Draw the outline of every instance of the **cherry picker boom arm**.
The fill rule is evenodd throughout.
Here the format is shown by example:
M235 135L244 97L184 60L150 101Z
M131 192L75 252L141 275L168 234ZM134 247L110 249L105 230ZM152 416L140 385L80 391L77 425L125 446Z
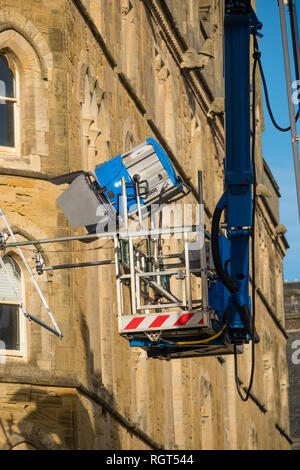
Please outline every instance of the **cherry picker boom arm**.
M225 42L225 95L226 141L224 192L216 207L213 217L212 226L212 253L217 274L219 279L230 293L227 311L228 325L231 330L233 343L245 340L245 332L258 343L259 338L252 325L249 301L249 246L250 238L254 230L254 223L252 197L252 189L255 178L251 159L250 84L250 37L261 27L250 5L250 0L225 0L225 16L224 20ZM224 265L220 251L219 240L219 230L221 215L226 211L227 238L230 248L230 259L225 261L230 264L230 272Z
M172 323L172 330L166 325L173 317L158 309L155 315L127 315L126 326L121 327L121 334L127 335L131 345L146 348L149 357L167 358L192 357L209 355L232 354L242 350L242 345L252 339L254 344L259 341L259 335L255 332L253 302L252 309L249 294L249 251L250 239L254 240L254 227L255 177L254 164L255 124L253 128L251 153L250 76L250 42L251 34L256 35L261 26L252 8L249 0L225 0L224 26L225 36L225 96L226 140L224 192L214 211L211 234L211 245L213 261L209 274L202 261L198 258L198 267L200 266L202 285L207 286L208 304L201 299L200 309L192 308L192 300L188 309L182 304L182 311L176 313L178 319ZM189 256L184 255L185 279L189 278ZM221 218L225 212L226 236L220 234ZM131 299L135 299L136 293L134 289ZM169 288L164 285L164 296ZM157 307L167 307L166 302ZM201 323L203 327L193 328ZM132 280L135 274L132 267ZM154 325L158 330L153 333ZM189 330L189 320L192 324ZM199 249L195 256L199 256ZM190 249L186 247L185 252Z
M211 240L213 263L210 274L202 276L202 286L207 282L208 300L208 308L203 301L200 310L194 309L182 313L183 319L175 322L177 329L172 331L164 330L166 314L158 313L158 318L137 317L128 319L130 325L122 330L122 334L129 332L131 336L130 341L131 346L140 346L146 349L149 357L171 358L226 354L231 354L242 350L241 346L253 339L253 345L260 340L254 326L254 296L252 291L252 307L249 295L249 246L252 239L252 269L253 265L254 241L255 188L256 182L254 165L255 133L255 123L253 123L252 146L251 150L250 71L250 42L251 34L258 35L258 30L262 26L251 7L250 0L225 0L224 28L225 40L225 97L226 139L224 186L224 192L214 211L212 223ZM209 323L200 331L187 330L185 321L190 317L192 322L201 315L208 315ZM143 325L147 320L151 328L159 324L157 339L150 336ZM221 218L225 213L226 236L220 234ZM142 326L141 331L137 332L135 326L139 321ZM206 270L202 261L198 260L202 272ZM185 265L187 270L189 263L185 256ZM255 85L251 96L255 97ZM252 284L256 285L253 275ZM257 57L253 62L257 64ZM146 340L144 334L148 335Z

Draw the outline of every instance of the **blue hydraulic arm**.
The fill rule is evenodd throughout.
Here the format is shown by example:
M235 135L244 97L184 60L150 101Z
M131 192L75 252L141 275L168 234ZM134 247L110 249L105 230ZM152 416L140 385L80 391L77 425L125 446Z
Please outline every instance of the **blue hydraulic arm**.
M225 18L224 22L225 46L225 105L226 127L225 181L224 192L215 210L212 223L212 249L214 262L218 277L218 282L222 282L230 294L226 314L232 342L243 342L248 335L258 343L259 338L251 322L251 310L249 298L249 243L252 231L252 199L253 171L251 157L250 80L250 37L260 26L249 0L225 0ZM227 241L230 246L230 258L226 261L221 254L219 230L222 213L225 212L227 228Z

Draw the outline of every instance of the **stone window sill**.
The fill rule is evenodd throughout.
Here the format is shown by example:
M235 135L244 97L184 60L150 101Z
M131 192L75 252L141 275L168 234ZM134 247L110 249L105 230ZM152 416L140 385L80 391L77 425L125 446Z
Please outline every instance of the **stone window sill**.
M16 149L5 149L2 147L0 147L0 168L12 169L21 170L27 170L39 172L41 171L41 159L40 155L32 155L22 156L18 153Z

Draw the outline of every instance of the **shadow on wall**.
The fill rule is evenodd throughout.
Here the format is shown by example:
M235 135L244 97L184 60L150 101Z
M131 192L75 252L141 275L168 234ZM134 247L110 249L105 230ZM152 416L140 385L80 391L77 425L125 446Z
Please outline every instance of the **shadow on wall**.
M113 448L119 448L116 425L100 406L96 406L89 401L85 407L76 391L62 389L51 392L39 387L23 387L10 400L23 415L18 421L18 413L11 413L5 417L0 417L0 428L5 440L0 449L5 450L76 450L110 449L109 443L114 435Z
M102 406L89 396L88 390L83 390L81 386L59 387L51 386L51 378L47 386L23 385L17 392L10 396L8 401L0 403L0 443L0 450L111 450L120 449L120 442L118 432L118 423ZM91 363L93 359L90 348L90 332L82 314L81 316L80 327L80 333L84 339L86 363L86 371L92 371ZM91 394L99 396L112 407L114 406L114 397L103 387L101 377L97 376L97 380L91 372L89 382L98 383L97 391L92 389Z

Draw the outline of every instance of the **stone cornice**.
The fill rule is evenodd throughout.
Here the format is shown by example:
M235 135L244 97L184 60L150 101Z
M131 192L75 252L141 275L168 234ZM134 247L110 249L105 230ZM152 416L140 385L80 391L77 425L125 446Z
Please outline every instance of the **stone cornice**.
M185 40L181 34L179 29L173 17L167 7L165 3L162 8L162 2L159 0L143 0L143 2L153 15L162 32L167 43L177 63L180 64L183 60L183 56L184 52L189 48Z

